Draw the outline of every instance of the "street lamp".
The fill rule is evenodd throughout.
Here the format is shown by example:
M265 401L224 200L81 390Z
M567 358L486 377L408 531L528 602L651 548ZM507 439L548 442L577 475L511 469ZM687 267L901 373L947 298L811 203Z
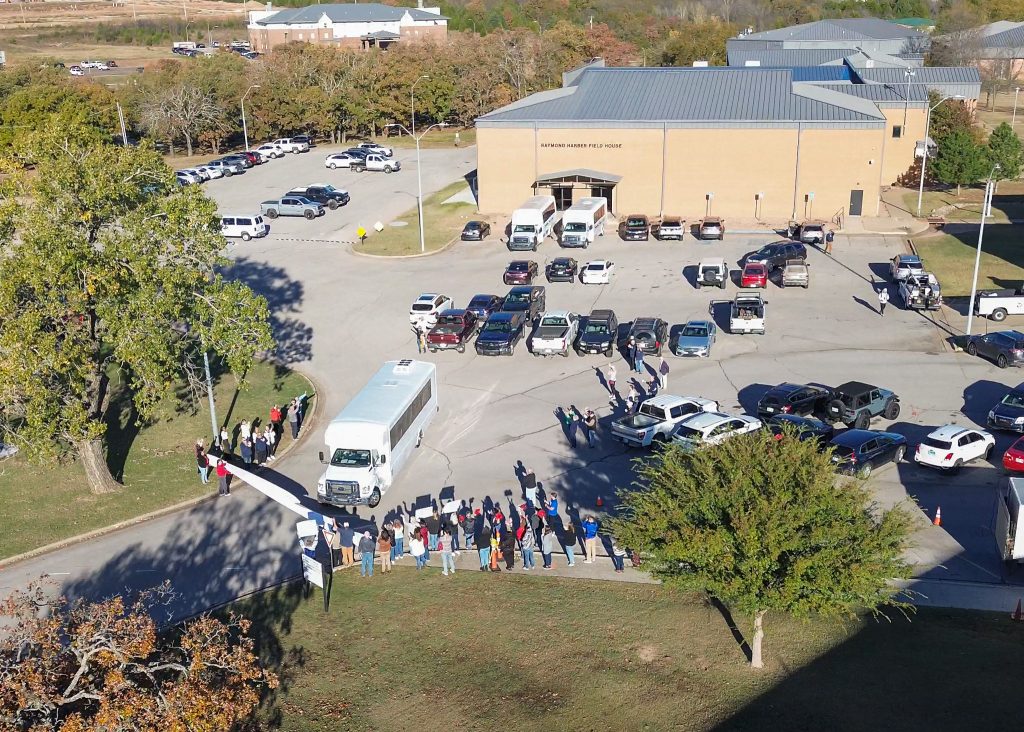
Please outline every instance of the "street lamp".
M411 107L411 127L412 129L411 134L414 138L416 129L415 122L415 100L414 96L415 86L422 80L431 78L428 75L421 75L412 83L410 91Z
M212 38L211 27L208 19L207 24L208 29L207 38L207 44L208 48L213 48ZM213 25L212 29L217 29L221 27L218 25Z
M402 129L414 139L416 148L417 170L417 182L418 188L417 201L420 243L421 253L425 253L425 234L422 201L423 200L422 191L421 163L420 156L420 141L429 131L435 127L439 127L443 128L449 126L445 121L431 125L417 137L404 126L399 123L390 123L385 127Z
M926 128L923 143L923 149L919 188L919 193L917 205L917 217L921 217L922 202L926 163L928 155L928 144L930 129L930 121L931 113L940 105L945 101L952 99L963 100L963 95L950 95L941 99L933 106L928 109L926 120Z
M988 216L995 185L993 179L995 172L1001 168L997 162L992 168L986 182L985 194L983 198L982 215L979 230L971 293L968 305L968 318L965 336L970 337L972 329L974 306L976 295L981 253L985 223Z
M247 130L247 126L245 114L245 109L244 105L245 99L252 90L260 88L260 85L255 84L250 86L241 98L241 111L243 127L243 132L246 152L249 152L249 144Z
M185 30L186 42L189 42L190 39L189 34L189 28L193 23L194 25L194 21L188 21L185 26Z
M1011 127L1015 126L1015 121L1017 106L1018 97L1020 89L1020 87L1015 87L1015 93L1013 109Z

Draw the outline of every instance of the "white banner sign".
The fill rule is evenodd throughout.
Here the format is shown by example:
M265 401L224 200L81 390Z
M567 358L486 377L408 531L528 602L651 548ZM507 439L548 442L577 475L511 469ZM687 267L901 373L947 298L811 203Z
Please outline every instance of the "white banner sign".
M303 568L304 579L323 589L323 575L321 563L315 559L303 553L301 556Z

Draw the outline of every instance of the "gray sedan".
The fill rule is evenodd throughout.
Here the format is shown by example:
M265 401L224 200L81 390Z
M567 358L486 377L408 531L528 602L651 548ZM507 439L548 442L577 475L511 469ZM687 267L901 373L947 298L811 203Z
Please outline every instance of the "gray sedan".
M713 321L705 320L693 320L688 322L682 327L675 345L674 353L678 356L710 357L712 346L715 342L717 328Z

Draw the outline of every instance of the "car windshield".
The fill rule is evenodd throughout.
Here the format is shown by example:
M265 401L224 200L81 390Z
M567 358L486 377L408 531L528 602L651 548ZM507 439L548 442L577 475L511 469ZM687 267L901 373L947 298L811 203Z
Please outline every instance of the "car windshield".
M525 294L511 294L506 297L505 304L508 305L529 305L529 295L524 293Z
M805 232L821 232L823 229L823 227L819 225L807 225L803 228Z
M1024 392L1010 392L1001 400L1001 404L1009 406L1020 407L1024 407Z
M338 448L334 453L331 460L331 466L352 467L369 467L371 464L371 456L369 450L362 450L344 449Z
M428 302L418 302L413 304L412 309L413 311L422 312L430 311L433 308L432 303Z
M929 436L922 439L922 444L928 447L935 448L941 450L949 450L952 442L938 439Z
M529 268L529 263L525 262L514 262L509 265L509 271L516 272L526 272Z
M469 306L471 308L486 308L490 306L491 302L491 298L485 297L479 298L474 298L470 301Z
M458 316L443 316L439 318L436 326L439 331L449 331L447 332L461 330L463 323L462 318Z
M586 224L583 223L573 222L565 224L564 231L573 233L586 231Z
M707 275L716 274L719 272L719 268L714 266L706 266L702 268L702 274L706 276Z
M320 186L320 190L330 193L338 191L332 185L328 184Z
M555 259L552 263L552 267L567 267L571 266L570 260L566 259Z
M764 272L764 266L759 263L755 264L748 264L745 268L749 274L759 274Z
M483 330L484 332L499 333L506 333L511 332L511 321L490 321L485 324Z
M708 329L704 326L686 326L681 335L683 337L706 337L708 334Z
M585 331L586 333L599 334L604 334L609 332L608 323L600 321L595 322L588 322Z
M852 455L854 451L854 448L848 446L840 445L834 447L834 455L842 458L846 458Z
M628 218L626 224L628 226L633 227L637 227L646 226L647 222L646 220L639 218Z
M605 265L601 263L591 263L593 264L588 264L587 269L589 271L601 271L605 269Z
M720 223L716 222L707 222L703 224L703 228L709 229L712 228L718 228Z
M661 227L679 227L682 221L673 219L667 219L662 222Z
M696 443L701 442L704 438L703 432L684 425L680 425L676 430L674 436L678 439Z
M556 316L552 317L547 317L542 320L541 327L565 327L568 325L568 321L563 317Z
M536 230L533 225L519 224L514 227L513 233L532 233Z
M468 222L465 227L466 230L476 230L481 228L480 222Z

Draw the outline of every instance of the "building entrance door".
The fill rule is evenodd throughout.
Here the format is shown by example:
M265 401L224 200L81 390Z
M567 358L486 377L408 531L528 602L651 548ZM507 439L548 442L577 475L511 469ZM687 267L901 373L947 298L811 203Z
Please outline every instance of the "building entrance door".
M568 186L556 186L551 188L551 192L555 199L556 207L557 211L563 211L572 206L572 188Z
M611 213L614 211L613 204L613 186L595 186L591 188L591 196L594 197L604 198L607 203L608 212Z
M863 190L857 189L853 189L850 193L850 197L848 211L848 215L853 216L858 216L862 215L863 199Z

